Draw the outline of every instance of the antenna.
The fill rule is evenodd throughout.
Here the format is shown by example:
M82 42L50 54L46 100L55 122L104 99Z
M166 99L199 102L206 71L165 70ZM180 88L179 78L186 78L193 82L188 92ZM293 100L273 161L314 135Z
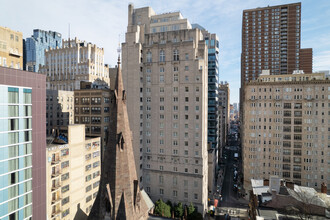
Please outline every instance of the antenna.
M117 51L118 55L118 60L120 60L121 49L120 44L120 35L119 33L119 37L118 40L119 38Z
M70 47L70 22L68 25L68 35L69 45L69 49Z

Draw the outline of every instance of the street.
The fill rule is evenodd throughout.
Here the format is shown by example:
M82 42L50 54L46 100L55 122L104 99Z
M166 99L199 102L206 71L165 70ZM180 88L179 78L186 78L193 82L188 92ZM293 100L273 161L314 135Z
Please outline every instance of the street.
M226 158L225 163L225 168L223 182L218 182L218 185L222 186L221 189L222 201L219 201L218 207L216 209L215 214L217 220L222 218L227 214L232 217L239 217L240 219L244 219L248 218L247 212L248 206L248 201L242 197L245 193L242 187L241 181L242 173L242 168L241 153L237 136L231 134L228 138L228 144L224 153ZM221 181L219 177L219 181Z
M234 191L234 163L238 167L239 167L238 163L234 162L234 152L232 149L228 150L227 151L227 160L226 167L225 176L222 189L222 196L223 198L221 203L220 204L221 207L228 207L247 208L247 203L244 199L240 198L238 198L238 194L237 191ZM240 169L239 172L241 171Z

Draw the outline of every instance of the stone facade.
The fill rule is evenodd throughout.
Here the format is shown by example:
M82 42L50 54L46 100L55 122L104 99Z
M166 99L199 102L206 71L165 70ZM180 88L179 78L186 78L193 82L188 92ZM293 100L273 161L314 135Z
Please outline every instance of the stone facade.
M285 180L293 182L298 185L312 187L319 190L322 182L327 182L329 189L330 167L328 162L330 141L329 131L330 91L330 80L323 73L305 74L298 73L286 75L270 75L266 72L256 80L246 84L245 93L243 129L242 143L244 170L244 187L249 188L249 179L268 179L270 175L277 175Z
M5 27L0 27L0 66L13 68L16 69L23 69L23 36L22 32L15 31Z
M207 89L208 65L208 55L207 46L201 30L192 28L188 20L183 18L179 12L157 14L149 7L134 9L133 5L129 5L128 14L128 24L125 43L122 44L123 69L123 78L124 84L127 89L127 105L130 124L133 134L133 145L136 165L142 185L153 201L160 199L187 204L191 202L197 207L199 212L203 212L207 209L208 167L207 136L207 113L208 93Z
M47 89L56 90L63 90L72 91L80 88L80 82L83 81L92 82L96 80L101 80L110 85L109 70L109 66L104 64L104 52L103 48L100 48L93 44L76 39L62 40L62 48L50 49L45 51L45 65L39 67L39 72L47 76Z
M52 143L47 145L46 157L47 159L46 167L47 201L47 219L86 219L90 211L97 194L99 186L101 173L100 146L100 138L85 138L85 125L70 125L61 128L61 136L56 136Z
M229 84L226 82L221 82L219 85L218 93L219 101L219 159L222 155L223 149L226 146L227 142L227 136L229 133L230 122L229 118L230 98L230 91Z
M102 155L103 157L104 150L107 145L108 139L108 135L110 123L110 116L111 118L110 109L111 105L110 101L111 97L111 93L109 89L105 87L96 88L96 87L93 88L91 83L82 83L80 90L74 90L75 102L74 106L75 115L74 124L85 124L85 132L86 136L93 137L101 137Z
M46 135L49 136L53 134L53 129L59 128L61 126L67 126L74 123L74 92L72 91L56 90L47 90L46 93Z

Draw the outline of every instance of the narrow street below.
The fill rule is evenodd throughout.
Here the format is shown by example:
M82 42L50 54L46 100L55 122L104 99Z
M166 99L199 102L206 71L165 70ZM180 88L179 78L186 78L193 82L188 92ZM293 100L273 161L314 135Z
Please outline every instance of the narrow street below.
M226 219L229 217L236 217L242 219L247 219L248 217L247 211L248 207L248 200L244 199L245 193L241 183L242 171L241 151L237 140L237 136L231 134L229 137L228 145L225 150L225 165L224 178L222 183L219 182L218 185L222 186L220 194L221 194L218 205L215 211L215 219L223 219L226 215Z

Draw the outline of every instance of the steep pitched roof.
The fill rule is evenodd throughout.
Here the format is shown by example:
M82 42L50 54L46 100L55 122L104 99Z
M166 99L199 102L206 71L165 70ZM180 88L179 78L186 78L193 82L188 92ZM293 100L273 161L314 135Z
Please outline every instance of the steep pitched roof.
M111 219L147 219L149 209L145 201L145 198L141 196L138 182L133 150L132 143L132 134L129 125L126 103L126 95L123 84L120 63L120 59L118 59L118 65L115 89L113 92L113 97L111 100L111 118L110 120L108 144L104 152L104 157L102 166L101 181L98 195L89 216L89 219L103 219L106 212L110 213ZM112 199L105 199L109 194ZM107 190L106 184L110 190Z

